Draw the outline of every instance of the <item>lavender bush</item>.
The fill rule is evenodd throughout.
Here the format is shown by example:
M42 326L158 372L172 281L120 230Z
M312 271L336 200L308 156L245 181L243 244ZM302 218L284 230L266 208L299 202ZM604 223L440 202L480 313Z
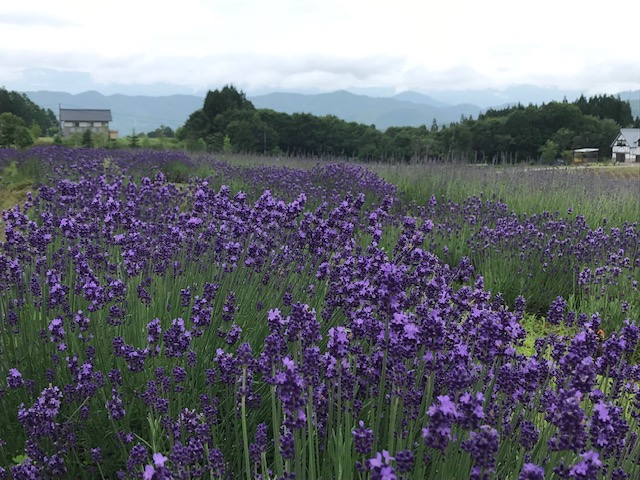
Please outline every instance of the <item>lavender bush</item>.
M572 310L571 299L556 295L545 313L546 322L566 325L567 335L552 334L537 339L532 354L522 353L527 296L516 296L512 305L483 277L482 264L465 257L450 263L434 253L457 235L464 235L479 259L520 261L523 275L563 274L563 268L581 275L586 296L613 275L625 288L638 271L637 224L591 230L582 219L512 215L504 204L479 198L462 205L434 200L411 211L400 205L395 187L353 165L321 165L305 171L269 167L241 168L211 162L206 176L177 185L166 180L163 164L193 161L175 153L42 149L29 152L39 157L50 176L24 204L2 212L5 235L0 250L0 478L407 478L637 478L640 474L638 431L640 369L633 357L638 344L637 296L625 291L627 320L604 336L601 314ZM242 191L220 185L233 178L247 187ZM542 258L550 271L536 271ZM519 241L525 248L512 258Z

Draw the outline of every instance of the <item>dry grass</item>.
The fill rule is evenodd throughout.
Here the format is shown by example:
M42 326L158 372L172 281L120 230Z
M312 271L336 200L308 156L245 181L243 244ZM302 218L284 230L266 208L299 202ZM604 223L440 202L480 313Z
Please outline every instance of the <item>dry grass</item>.
M626 164L610 165L589 165L582 167L575 167L578 168L582 168L587 169L597 175L606 175L614 179L629 180L636 180L640 181L640 163L624 163Z

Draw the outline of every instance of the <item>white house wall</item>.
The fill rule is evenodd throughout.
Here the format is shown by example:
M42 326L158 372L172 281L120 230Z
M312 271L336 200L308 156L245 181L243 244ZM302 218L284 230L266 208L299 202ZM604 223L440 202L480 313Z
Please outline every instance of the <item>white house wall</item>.
M614 146L612 149L612 157L615 161L618 153L625 154L625 162L634 162L638 161L638 157L640 157L640 147L631 147Z

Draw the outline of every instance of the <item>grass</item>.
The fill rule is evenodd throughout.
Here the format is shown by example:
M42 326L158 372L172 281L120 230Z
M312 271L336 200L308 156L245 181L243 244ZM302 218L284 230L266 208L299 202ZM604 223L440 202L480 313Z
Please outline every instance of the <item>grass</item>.
M397 185L407 202L426 203L433 196L460 203L470 196L482 193L485 198L496 198L508 204L509 209L517 213L564 212L572 210L585 216L589 225L594 226L600 225L604 217L612 224L619 224L625 221L636 219L640 216L640 201L637 194L640 189L640 165L545 168L533 168L525 166L496 167L483 165L448 164L400 165L377 164L368 167L391 183Z
M0 211L12 208L16 205L23 204L26 199L28 192L32 191L41 177L41 173L37 161L31 160L21 162L13 161L0 170ZM4 240L4 222L0 221L0 241Z

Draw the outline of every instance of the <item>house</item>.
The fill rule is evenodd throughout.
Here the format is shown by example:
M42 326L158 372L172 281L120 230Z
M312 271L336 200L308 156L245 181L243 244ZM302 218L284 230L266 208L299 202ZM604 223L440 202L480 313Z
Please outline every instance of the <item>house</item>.
M62 136L66 138L75 133L84 133L87 129L94 133L103 133L109 136L109 122L112 121L111 111L107 109L66 109L60 108L59 115Z
M640 162L640 128L622 128L619 133L611 145L612 151L612 158L616 163L627 162Z

